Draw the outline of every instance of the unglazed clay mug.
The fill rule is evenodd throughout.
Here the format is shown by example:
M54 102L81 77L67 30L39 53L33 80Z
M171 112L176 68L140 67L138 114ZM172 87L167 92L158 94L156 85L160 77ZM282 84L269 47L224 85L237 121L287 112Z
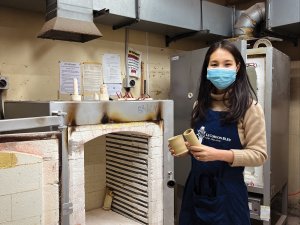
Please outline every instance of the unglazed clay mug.
M174 154L177 156L181 155L187 152L188 152L188 150L185 144L185 141L182 135L178 135L173 137L172 137L168 139L168 141L171 147L174 151Z
M193 129L191 128L189 129L187 129L183 134L184 137L191 146L201 146L201 144L199 140L195 134Z

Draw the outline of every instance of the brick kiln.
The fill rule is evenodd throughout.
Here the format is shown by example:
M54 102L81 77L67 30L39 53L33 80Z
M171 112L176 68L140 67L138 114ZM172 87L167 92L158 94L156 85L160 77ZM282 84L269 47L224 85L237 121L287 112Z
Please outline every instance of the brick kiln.
M2 145L10 146L5 149L1 148L2 153L6 152L20 159L26 154L38 159L35 163L39 163L37 175L41 182L30 191L38 191L40 197L36 199L39 209L33 210L29 214L42 224L48 225L55 224L69 225L124 224L174 225L174 190L167 185L168 181L172 180L173 166L173 158L167 150L168 146L167 139L173 135L173 101L166 101L90 102L6 102L5 106L7 119L18 118L40 116L49 117L59 114L61 119L59 127L52 124L48 128L21 135L26 137L21 140L13 139L21 134L1 134ZM108 188L112 191L113 195L111 210L107 211L102 209L105 196ZM57 155L49 155L46 150L54 143L58 143L56 149ZM28 192L28 190L24 190L17 193L6 193L12 195ZM12 175L16 166L8 168ZM24 215L17 217L19 219L29 219ZM10 216L11 222L16 217ZM33 142L36 146L31 148ZM16 144L21 147L16 149ZM14 210L11 203L10 207Z

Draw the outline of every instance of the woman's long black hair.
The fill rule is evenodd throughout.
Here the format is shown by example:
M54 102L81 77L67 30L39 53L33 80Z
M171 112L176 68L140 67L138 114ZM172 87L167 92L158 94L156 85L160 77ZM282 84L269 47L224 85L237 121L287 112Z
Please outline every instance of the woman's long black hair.
M211 94L215 88L213 84L207 79L207 69L211 55L214 52L219 48L226 50L232 54L234 58L237 66L239 64L239 70L238 70L235 82L226 89L223 100L228 110L224 113L222 118L222 122L227 123L231 123L236 122L243 118L247 110L251 105L255 96L256 101L257 99L256 94L248 78L246 69L246 65L240 52L232 43L226 40L221 41L211 45L206 54L202 69L200 80L200 85L198 97L197 99L198 101L192 112L191 125L193 128L198 120L203 121L208 110L211 106L212 101Z

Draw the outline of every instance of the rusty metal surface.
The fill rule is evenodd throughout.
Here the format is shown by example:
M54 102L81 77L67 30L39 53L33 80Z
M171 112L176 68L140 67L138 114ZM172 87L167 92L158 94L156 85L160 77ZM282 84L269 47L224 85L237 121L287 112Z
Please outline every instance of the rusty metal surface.
M64 124L70 126L88 125L112 123L130 122L149 121L159 121L162 117L162 110L163 105L169 105L171 108L173 104L171 100L158 100L156 101L86 101L82 102L62 101L38 102L22 101L24 102L16 101L11 101L5 102L5 118L7 119L27 117L34 115L39 112L41 116L48 116L55 112L60 111L68 113L64 118ZM32 115L29 114L31 110Z
M79 102L81 103L67 102L62 103L60 102L52 102L50 109L51 111L60 110L65 112L68 114L65 118L65 124L69 126L89 125L96 124L117 123L128 122L151 121L157 121L161 119L161 104L163 104L159 102L137 101L128 101L124 102Z
M62 118L58 116L40 116L42 117L24 118L19 118L4 120L0 120L0 132L12 131L37 128L43 127L58 126L62 124Z
M28 133L8 134L4 134L0 135L0 143L13 142L18 142L29 141L40 140L57 139L61 136L61 132L56 132L52 131L54 132L42 132L36 133L38 132L32 133Z

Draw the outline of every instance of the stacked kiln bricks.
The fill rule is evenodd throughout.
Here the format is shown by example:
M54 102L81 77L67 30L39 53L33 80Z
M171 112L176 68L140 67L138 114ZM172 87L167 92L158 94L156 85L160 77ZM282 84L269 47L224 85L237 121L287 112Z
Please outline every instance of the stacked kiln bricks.
M70 216L70 225L85 225L85 180L84 175L85 171L84 164L84 144L89 141L103 135L116 132L130 132L139 134L149 136L149 154L148 167L149 185L148 189L149 199L149 225L163 225L163 149L162 124L158 124L149 122L132 122L130 123L125 123L98 125L80 126L69 128L68 135L69 168L70 174L70 188L69 186L70 201L73 205L73 212Z
M84 159L85 175L84 173L85 181L85 210L88 211L95 209L101 208L103 205L103 199L105 198L106 188L106 136L100 136L100 137L92 140L84 145L85 151L84 155Z
M14 142L0 143L0 179L1 183L0 188L0 225L55 225L59 224L59 202L58 171L58 142L55 138L50 140L29 141L19 142Z

